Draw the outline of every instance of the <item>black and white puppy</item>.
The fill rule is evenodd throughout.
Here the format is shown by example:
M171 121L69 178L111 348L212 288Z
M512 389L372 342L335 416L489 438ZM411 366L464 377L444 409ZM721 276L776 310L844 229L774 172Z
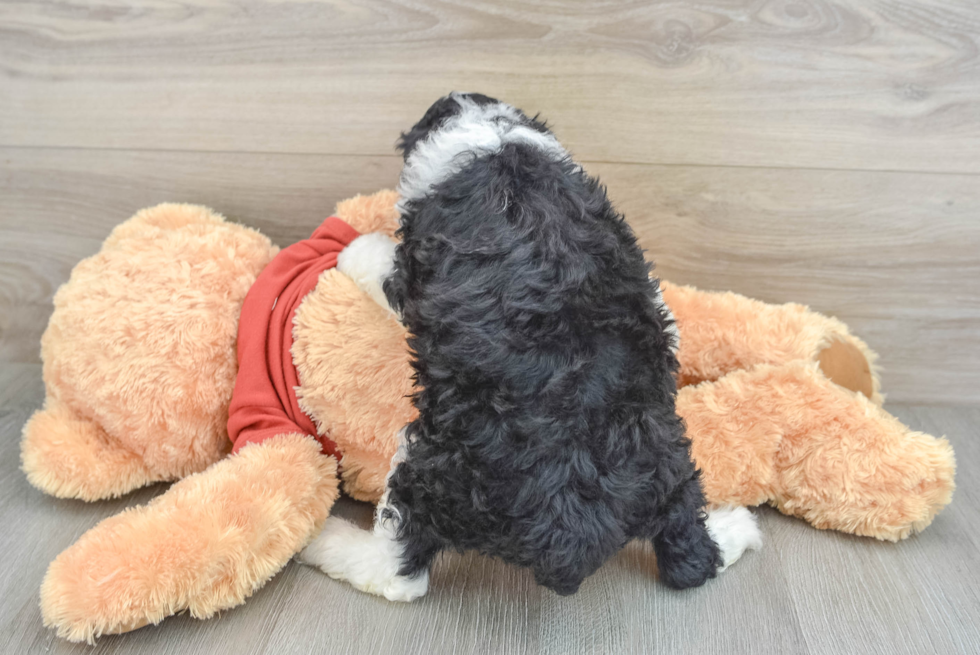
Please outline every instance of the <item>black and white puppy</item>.
M752 515L744 508L719 510L706 520L705 500L681 420L675 412L676 332L633 232L610 203L601 184L576 165L545 124L504 103L482 95L453 93L437 101L400 142L405 161L400 183L401 243L394 250L395 264L383 285L388 301L410 331L419 418L405 428L372 533L335 518L300 557L359 588L395 600L409 600L426 593L430 563L442 549L474 550L532 570L537 582L561 594L573 594L584 580L633 538L652 540L662 581L675 589L700 585L761 540Z

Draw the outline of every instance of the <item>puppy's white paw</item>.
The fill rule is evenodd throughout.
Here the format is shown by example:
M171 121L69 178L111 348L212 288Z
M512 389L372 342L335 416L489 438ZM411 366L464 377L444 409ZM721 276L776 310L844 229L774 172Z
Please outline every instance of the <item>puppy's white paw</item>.
M300 562L319 568L332 578L346 580L358 562L363 560L364 547L370 542L372 534L343 519L331 516L325 522L321 533L310 542L296 557Z
M329 516L322 531L296 558L301 562L318 568L332 578L348 582L357 589L395 601L408 602L425 594L428 586L428 572L414 578L399 576L400 561L398 544L383 531L366 531L345 520Z
M384 597L390 601L410 602L426 594L428 587L428 573L427 571L413 578L397 575L389 581L383 592Z
M723 564L717 571L722 572L739 559L746 550L762 548L762 537L755 517L746 507L721 507L708 512L706 526L712 539L718 546L722 556Z

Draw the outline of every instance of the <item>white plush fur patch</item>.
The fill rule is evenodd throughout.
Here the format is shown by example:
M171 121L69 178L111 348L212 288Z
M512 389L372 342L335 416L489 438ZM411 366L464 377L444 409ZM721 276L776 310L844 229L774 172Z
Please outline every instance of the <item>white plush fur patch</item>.
M360 236L350 243L338 256L337 269L352 279L359 288L366 293L381 306L392 312L382 288L384 280L393 272L396 242L385 234L379 233L369 233Z
M554 137L521 124L521 115L515 108L505 103L499 103L481 106L463 94L455 93L451 95L462 108L460 112L430 134L425 140L418 143L406 162L401 175L398 189L400 196L399 209L405 201L419 199L427 195L432 187L460 172L472 159L497 152L507 143L523 143L534 146L558 159L569 156L567 152Z
M762 547L762 538L755 516L744 507L721 507L708 512L706 524L709 533L721 551L723 564L719 572L723 571L740 558L746 550L756 550Z

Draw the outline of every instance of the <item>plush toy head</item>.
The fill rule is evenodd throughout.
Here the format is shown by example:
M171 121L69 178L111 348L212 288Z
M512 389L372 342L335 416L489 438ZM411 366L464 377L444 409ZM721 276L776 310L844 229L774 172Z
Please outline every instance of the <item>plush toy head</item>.
M178 479L202 470L230 451L225 431L229 399L237 370L234 352L240 305L256 276L278 251L263 234L226 221L206 208L166 203L140 212L111 232L99 253L79 263L54 298L54 310L41 344L46 403L26 427L22 449L23 467L31 483L52 495L92 500L119 495L155 481Z

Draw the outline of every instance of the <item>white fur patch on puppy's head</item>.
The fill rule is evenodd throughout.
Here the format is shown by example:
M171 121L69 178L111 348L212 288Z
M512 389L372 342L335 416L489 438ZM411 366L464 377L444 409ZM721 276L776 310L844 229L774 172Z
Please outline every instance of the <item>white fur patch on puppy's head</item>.
M406 159L398 187L400 196L399 209L407 202L425 197L433 187L457 174L473 159L498 152L508 143L522 143L536 148L558 159L567 157L568 153L550 132L534 125L530 119L511 105L480 95L454 92L439 100L420 122L428 133L411 139L407 135L403 137ZM412 131L419 132L418 124Z

